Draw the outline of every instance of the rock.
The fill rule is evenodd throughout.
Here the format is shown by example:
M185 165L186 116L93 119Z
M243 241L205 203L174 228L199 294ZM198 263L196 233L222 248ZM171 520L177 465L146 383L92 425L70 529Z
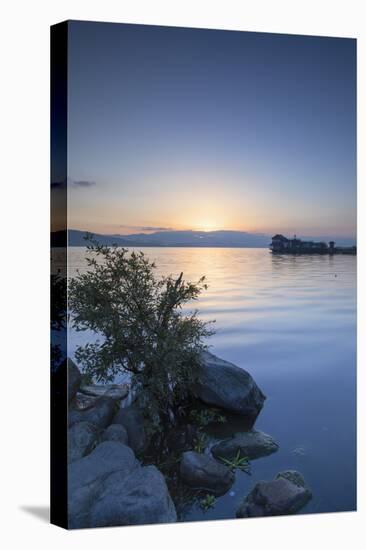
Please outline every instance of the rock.
M120 424L112 424L106 428L102 434L101 441L118 441L128 446L128 435L126 430L124 426Z
M86 395L78 392L75 397L73 401L70 405L70 409L83 410L92 408L95 404L97 402L98 398Z
M306 485L302 475L298 472L289 470L279 473L273 481L262 481L256 484L253 489L239 507L236 514L239 517L274 516L279 515L294 514L304 507L312 497L312 493Z
M68 459L69 463L79 459L90 453L98 440L99 432L98 428L95 425L88 422L80 422L73 425L68 432Z
M90 517L90 526L96 527L126 525L138 525L156 523L171 523L177 520L175 508L170 496L163 476L155 466L149 466L136 469L126 477L118 472L109 476L97 501L91 508Z
M241 457L246 457L250 459L254 459L265 456L277 451L279 447L272 437L262 432L254 430L237 433L231 438L220 442L213 446L211 450L213 455L217 458L224 457L222 458L232 459L239 451Z
M233 364L223 360L208 352L202 353L202 363L199 374L199 381L193 388L195 395L205 403L211 405L223 408L231 412L247 416L254 419L256 418L262 407L265 399L264 395L248 372L243 369L238 367Z
M276 479L283 478L287 479L296 485L300 487L306 487L306 484L304 479L301 473L295 470L287 470L277 474Z
M68 497L69 528L79 528L120 525L133 525L153 523L173 522L177 520L175 508L168 491L164 478L155 466L141 467L130 448L117 441L105 441L98 445L91 454L69 465Z
M97 446L89 455L76 461L69 465L68 472L68 510L69 520L68 524L69 528L93 527L89 520L90 509L97 499L103 490L103 484L110 475L118 472L121 478L129 476L135 469L141 468L132 450L128 447L118 442L112 441L106 441Z
M129 406L120 409L113 419L113 424L120 424L125 427L128 435L129 445L136 453L141 453L145 448L147 444L147 440L142 411L135 403Z
M75 396L80 386L81 380L81 374L78 368L74 362L69 358L67 360L67 376L68 398L69 404Z
M92 407L82 410L73 409L69 411L68 419L69 427L78 422L88 422L93 424L99 428L103 429L108 426L111 422L115 413L115 402L113 398L103 396L97 399Z
M199 453L192 451L188 451L183 454L180 466L180 474L184 482L194 488L207 490L217 495L224 495L230 488L234 481L234 475L231 470L208 455Z
M110 397L116 400L122 400L127 396L129 392L129 388L127 384L109 384L105 385L81 385L79 391L84 394L88 396L97 397L105 396Z

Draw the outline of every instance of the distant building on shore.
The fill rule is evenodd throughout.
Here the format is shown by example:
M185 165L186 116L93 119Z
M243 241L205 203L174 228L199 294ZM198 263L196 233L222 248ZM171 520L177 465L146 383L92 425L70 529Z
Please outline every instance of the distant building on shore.
M277 234L272 237L272 241L270 245L270 249L273 253L284 254L356 254L357 250L356 246L346 247L336 247L334 241L330 241L329 244L325 242L304 241L296 237L289 239L281 234Z

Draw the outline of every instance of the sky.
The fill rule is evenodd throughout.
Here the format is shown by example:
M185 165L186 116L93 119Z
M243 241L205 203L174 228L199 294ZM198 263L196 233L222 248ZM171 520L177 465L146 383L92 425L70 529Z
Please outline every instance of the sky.
M68 122L68 227L100 233L124 234L169 229L217 230L223 229L304 235L356 236L356 40L345 39L85 22L69 22Z

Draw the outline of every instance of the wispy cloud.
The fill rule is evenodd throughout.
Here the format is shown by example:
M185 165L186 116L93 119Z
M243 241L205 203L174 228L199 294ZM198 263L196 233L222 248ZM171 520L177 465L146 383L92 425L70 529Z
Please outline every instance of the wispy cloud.
M71 180L71 182L74 186L83 187L90 187L96 185L96 183L95 181L87 180Z
M141 230L146 231L172 231L173 229L174 228L166 227L161 227L147 226L143 226L142 225Z
M124 225L123 225L118 226L122 229L134 230L143 231L171 231L174 229L170 227L150 226L144 226Z

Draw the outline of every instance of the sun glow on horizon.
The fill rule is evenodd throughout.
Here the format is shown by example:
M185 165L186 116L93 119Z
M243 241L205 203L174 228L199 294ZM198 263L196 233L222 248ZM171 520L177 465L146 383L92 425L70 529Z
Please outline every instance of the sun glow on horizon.
M207 232L214 231L220 229L220 228L216 223L209 221L203 221L203 222L196 224L194 224L194 228L196 228L196 230L201 231Z

